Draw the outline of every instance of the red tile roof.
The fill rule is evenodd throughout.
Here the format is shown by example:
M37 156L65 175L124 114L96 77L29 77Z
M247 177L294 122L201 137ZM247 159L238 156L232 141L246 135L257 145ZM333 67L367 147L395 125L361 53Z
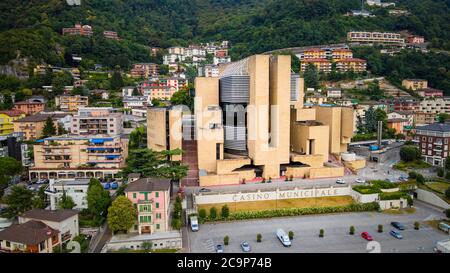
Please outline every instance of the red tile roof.
M9 116L11 117L15 117L23 115L25 115L25 113L23 111L19 110L3 110L5 111L0 111L0 114L4 114Z

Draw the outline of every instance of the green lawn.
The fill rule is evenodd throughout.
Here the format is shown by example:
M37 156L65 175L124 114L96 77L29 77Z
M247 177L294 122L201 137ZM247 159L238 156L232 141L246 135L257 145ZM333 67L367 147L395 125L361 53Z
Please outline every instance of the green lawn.
M433 190L441 193L445 193L446 190L450 187L450 183L440 182L425 182L426 186Z
M409 170L423 169L430 168L431 166L431 165L425 162L420 160L416 160L416 161L407 162L401 161L394 165L393 168L395 169L404 171Z

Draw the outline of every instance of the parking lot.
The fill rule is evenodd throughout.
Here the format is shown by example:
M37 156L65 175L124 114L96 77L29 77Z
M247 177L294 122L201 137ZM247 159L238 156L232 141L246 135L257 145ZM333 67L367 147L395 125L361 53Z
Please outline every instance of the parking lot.
M202 224L198 232L188 232L190 251L194 253L208 253L215 252L215 246L223 243L223 237L227 234L230 238L230 244L224 247L224 253L241 253L240 242L247 241L251 246L251 252L260 253L268 252L273 253L287 252L302 253L337 253L341 252L360 253L368 252L367 247L368 242L360 236L361 232L368 231L375 241L380 244L381 252L386 253L396 253L433 252L436 241L448 239L448 235L422 223L420 230L414 230L413 225L415 221L419 221L444 218L443 214L439 211L419 203L416 207L416 212L412 214L394 215L376 212L353 213L326 215L305 216L224 223L210 224ZM293 231L294 237L291 247L284 247L276 237L275 232L277 228L283 228L286 232ZM393 228L390 224L393 220L403 223L407 230L401 231L404 239L396 239L388 233ZM352 224L356 228L355 235L349 235L349 228ZM258 233L262 233L262 243L256 243L256 237ZM384 225L384 233L378 233L377 229L378 224ZM325 233L324 239L318 236L320 229L324 229Z

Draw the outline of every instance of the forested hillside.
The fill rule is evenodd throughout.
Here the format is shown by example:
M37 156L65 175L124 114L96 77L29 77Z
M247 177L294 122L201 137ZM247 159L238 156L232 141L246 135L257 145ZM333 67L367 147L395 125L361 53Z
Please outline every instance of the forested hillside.
M409 16L389 16L384 9L371 10L378 16L373 18L345 17L345 13L360 6L360 0L153 0L82 0L82 5L78 7L69 7L64 0L1 0L0 5L0 64L4 64L18 55L32 57L35 62L43 61L55 65L68 65L71 54L83 55L85 68L91 66L95 63L101 63L109 67L117 65L128 67L133 61L159 61L150 57L147 46L167 47L175 45L186 45L192 42L204 42L214 40L228 40L233 44L232 57L236 58L279 48L344 41L347 31L354 29L398 31L406 29L423 36L437 48L450 50L450 2L445 0L397 0L397 7L407 9L413 14ZM91 38L71 37L61 37L62 27L71 27L78 22L93 26L95 35ZM122 41L108 40L102 37L103 30L117 31Z

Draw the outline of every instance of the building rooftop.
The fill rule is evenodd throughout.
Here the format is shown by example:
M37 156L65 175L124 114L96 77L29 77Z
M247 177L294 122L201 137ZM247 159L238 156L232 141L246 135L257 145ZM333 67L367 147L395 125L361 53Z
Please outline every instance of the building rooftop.
M153 178L141 178L128 185L126 189L125 188L125 192L130 192L143 191L147 192L158 191L168 191L170 188L170 183L171 183L169 179Z
M60 222L61 222L75 215L79 214L79 211L75 210L68 209L58 210L33 209L32 209L22 214L21 217L26 218L30 218L43 221Z
M432 131L443 132L450 132L450 124L442 123L433 123L435 124L431 124L415 128L418 130Z
M69 185L76 186L85 186L89 185L90 181L90 179L73 179L71 180L58 180L53 183L53 186L71 186Z
M22 111L18 110L2 110L4 111L0 111L0 114L4 114L10 117L15 117L20 116L26 114Z
M46 240L59 233L59 231L53 229L42 222L33 220L25 223L11 226L4 230L0 232L0 240L3 240L12 242L21 243L27 245L35 245L40 243L45 240Z
M130 173L129 175L128 173L128 178L140 178L141 176L141 174L139 173Z
M37 114L22 118L23 119L16 120L13 122L41 122L46 121L48 117L51 117L53 119L62 118L67 116L71 114L68 113L54 114L37 113L39 114Z

